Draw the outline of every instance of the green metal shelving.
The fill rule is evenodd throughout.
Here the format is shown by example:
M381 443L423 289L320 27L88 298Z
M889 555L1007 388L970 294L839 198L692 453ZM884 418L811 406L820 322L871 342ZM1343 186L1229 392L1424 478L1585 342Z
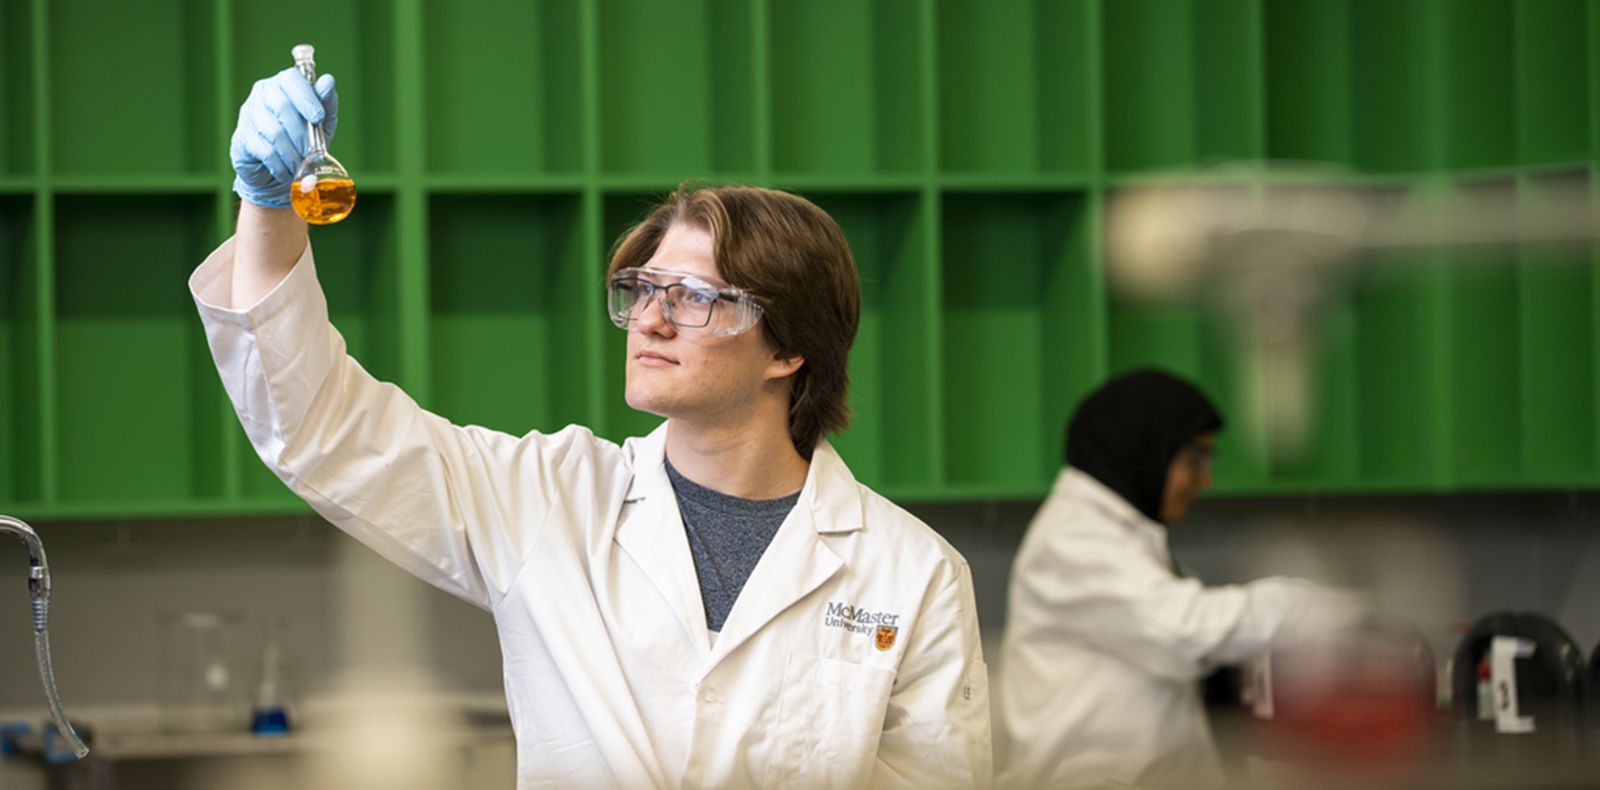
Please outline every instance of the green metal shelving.
M216 382L184 284L187 273L228 231L234 210L225 145L250 82L287 66L292 44L317 44L319 70L338 76L342 105L335 151L359 178L361 202L349 221L312 232L334 319L365 366L452 419L519 432L581 422L614 439L651 429L656 419L627 410L621 395L621 335L604 320L599 282L609 244L657 196L686 178L766 184L805 193L841 221L862 269L866 313L852 363L856 425L836 441L862 481L907 501L1039 497L1058 468L1061 430L1076 399L1111 372L1157 362L1202 380L1228 411L1237 408L1227 342L1197 310L1136 308L1106 293L1100 223L1109 191L1158 171L1222 160L1314 160L1344 167L1353 183L1454 190L1499 184L1522 190L1546 180L1600 183L1600 9L1595 0L570 0L365 0L344 4L218 0L0 0L0 510L34 518L270 513L303 509L254 459ZM1269 471L1228 435L1218 469L1221 492L1439 491L1587 487L1600 483L1600 301L1592 255L1549 262L1528 251L1470 268L1437 254L1416 268L1371 276L1325 322L1316 453L1300 468Z

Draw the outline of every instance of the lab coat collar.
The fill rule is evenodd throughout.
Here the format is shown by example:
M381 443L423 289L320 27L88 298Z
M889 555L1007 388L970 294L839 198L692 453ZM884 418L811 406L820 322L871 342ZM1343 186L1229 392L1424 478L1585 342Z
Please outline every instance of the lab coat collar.
M826 440L818 440L797 504L785 519L742 590L711 650L697 576L674 493L664 466L666 424L643 438L634 440L634 475L626 499L635 509L625 517L617 532L617 541L639 563L652 582L675 609L682 624L703 655L709 655L707 670L796 602L822 585L842 567L844 561L823 542L822 535L838 535L864 527L863 503L859 487L852 473Z
M859 529L864 525L863 504L859 486L847 467L825 439L817 441L806 480L796 504L761 557L733 607L716 642L709 669L766 625L826 582L845 564L823 539L822 535L838 535Z
M1063 468L1054 486L1052 496L1076 499L1101 512L1113 521L1122 525L1135 537L1143 543L1149 552L1164 564L1171 564L1167 527L1146 517L1121 496L1092 476L1074 467L1068 466Z
M625 514L617 528L615 539L640 567L676 614L689 639L695 644L701 657L709 654L711 646L695 568L675 496L664 466L665 422L647 436L628 440L633 450L633 475L625 500Z

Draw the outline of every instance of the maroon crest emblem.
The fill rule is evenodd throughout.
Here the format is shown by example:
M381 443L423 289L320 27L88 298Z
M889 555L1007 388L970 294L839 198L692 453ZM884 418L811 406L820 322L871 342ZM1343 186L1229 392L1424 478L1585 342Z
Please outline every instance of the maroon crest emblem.
M898 626L891 626L881 625L877 627L875 637L875 646L880 651L886 651L890 649L894 646L896 639L898 630Z

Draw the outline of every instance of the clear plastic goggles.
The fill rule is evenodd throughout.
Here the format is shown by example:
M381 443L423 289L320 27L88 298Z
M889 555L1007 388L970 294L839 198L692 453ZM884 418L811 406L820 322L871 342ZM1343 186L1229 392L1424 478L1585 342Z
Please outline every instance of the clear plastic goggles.
M736 335L754 326L762 314L762 308L753 295L736 287L716 284L692 274L641 267L621 269L611 276L608 292L608 307L611 319L618 328L626 329L656 300L663 317L680 335L695 338L717 335Z

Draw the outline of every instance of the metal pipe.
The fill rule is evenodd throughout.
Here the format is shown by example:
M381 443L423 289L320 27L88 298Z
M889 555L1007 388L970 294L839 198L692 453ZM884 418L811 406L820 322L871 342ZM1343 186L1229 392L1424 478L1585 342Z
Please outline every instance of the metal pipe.
M19 538L27 548L30 559L29 587L33 610L33 623L36 660L52 718L61 735L77 758L87 756L89 750L68 720L60 701L55 682L48 641L48 607L51 585L47 561L43 545L37 534L29 525L12 517L0 515L0 533L9 533Z

